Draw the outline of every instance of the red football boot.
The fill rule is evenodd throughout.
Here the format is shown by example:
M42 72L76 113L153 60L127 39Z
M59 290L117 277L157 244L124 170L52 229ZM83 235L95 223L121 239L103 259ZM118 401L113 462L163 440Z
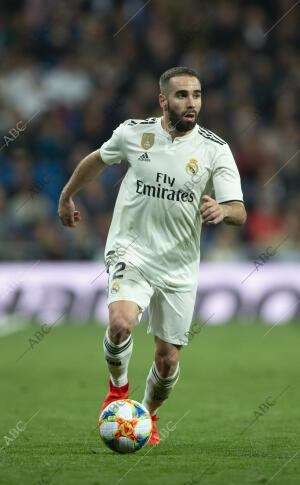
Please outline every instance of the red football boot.
M156 415L153 415L152 417L151 415L153 427L152 432L150 439L147 444L148 445L159 445L160 443L159 433L158 433L155 421L157 421L161 418L156 417Z
M114 386L111 380L110 378L109 383L109 387L110 389L104 401L99 414L99 417L106 406L115 401L121 399L127 399L127 398L129 394L129 383L128 381L126 385L119 387Z

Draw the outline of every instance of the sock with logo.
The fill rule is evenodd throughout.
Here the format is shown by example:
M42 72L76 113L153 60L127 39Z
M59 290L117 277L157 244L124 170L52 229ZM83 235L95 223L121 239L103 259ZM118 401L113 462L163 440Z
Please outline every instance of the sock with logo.
M116 344L111 341L108 335L108 327L103 340L103 346L105 358L113 385L117 387L121 387L127 384L128 381L127 374L128 367L133 347L133 341L131 335L124 341L120 344Z
M161 377L157 369L155 362L153 364L148 375L146 383L146 387L144 397L142 404L148 409L151 415L155 415L157 410L169 396L173 388L177 382L180 374L180 367L178 362L177 368L174 374L166 378Z

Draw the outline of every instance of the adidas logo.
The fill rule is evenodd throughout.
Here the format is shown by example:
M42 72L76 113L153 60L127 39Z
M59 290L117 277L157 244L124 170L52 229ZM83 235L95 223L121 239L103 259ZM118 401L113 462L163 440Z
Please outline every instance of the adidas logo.
M141 155L138 159L139 161L143 161L150 162L151 160L148 155L146 151L145 153Z

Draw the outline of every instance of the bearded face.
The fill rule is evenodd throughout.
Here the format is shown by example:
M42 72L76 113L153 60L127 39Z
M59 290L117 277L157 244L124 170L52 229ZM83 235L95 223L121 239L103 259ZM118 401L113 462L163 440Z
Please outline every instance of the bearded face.
M168 113L169 119L168 130L171 131L175 130L181 133L187 132L193 129L196 124L199 120L200 109L197 113L197 109L191 109L178 112L178 110L173 109L171 105L170 101L168 101Z
M167 92L163 96L161 93L160 97L161 105L167 113L168 123L167 127L168 131L182 133L188 132L194 128L199 119L199 115L201 107L201 86L197 77L183 75L181 76L175 76L169 80Z

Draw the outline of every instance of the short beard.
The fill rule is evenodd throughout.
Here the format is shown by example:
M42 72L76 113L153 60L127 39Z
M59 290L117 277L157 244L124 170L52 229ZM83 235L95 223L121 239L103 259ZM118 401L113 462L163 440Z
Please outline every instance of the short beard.
M168 117L169 115L168 131L172 131L176 130L178 132L183 133L192 130L198 122L199 114L195 116L195 120L193 121L186 121L183 119L183 115L179 115L170 107L169 100L168 102Z

